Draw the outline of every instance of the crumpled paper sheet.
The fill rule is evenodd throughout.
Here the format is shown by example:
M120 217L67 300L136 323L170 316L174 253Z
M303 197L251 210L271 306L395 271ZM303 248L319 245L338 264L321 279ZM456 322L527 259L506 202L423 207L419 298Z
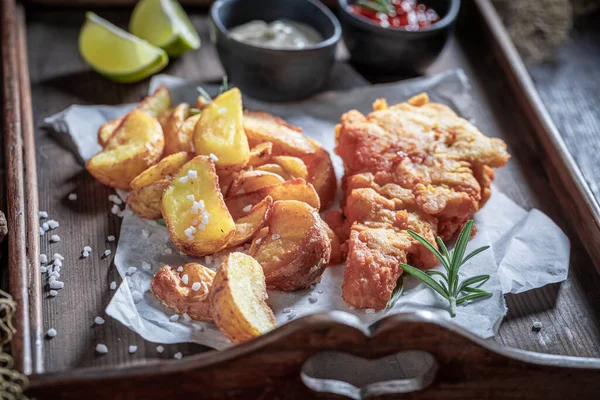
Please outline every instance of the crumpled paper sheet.
M481 287L493 293L492 297L460 307L452 321L480 337L489 338L496 334L507 310L503 295L507 293L518 293L565 280L568 272L570 245L568 238L552 220L538 210L526 211L494 188L491 199L475 217L478 232L468 245L468 251L484 245L493 247L468 262L461 270L461 275L490 274L491 278ZM172 245L166 228L153 221L141 219L125 209L119 242L114 261L123 281L106 309L106 313L150 341L160 343L196 342L214 348L223 348L230 344L212 323L199 322L169 321L173 313L162 305L149 290L152 275L165 264L176 266L189 262L199 262L214 269L218 268L218 263L206 265L204 258L196 259L183 255ZM305 133L323 144L332 156L338 178L343 175L342 161L334 153L334 126L344 112L355 108L367 114L374 99L385 97L389 104L400 102L419 92L427 91L432 101L448 104L467 119L472 100L469 82L462 70L453 70L437 75L395 83L360 87L350 90L325 92L302 102L271 104L244 97L244 108L265 110L303 128ZM341 310L355 315L366 324L370 324L388 314L403 311L426 309L450 320L446 301L433 291L413 278L406 279L404 293L393 308L382 311L353 309L342 300L341 291L344 266L332 266L327 268L320 282L310 289L293 292L269 291L269 302L275 313L278 326L306 314L329 310ZM78 154L86 160L101 149L96 140L97 129L102 123L125 114L132 104L120 106L73 106L45 120L46 125L63 138L70 137ZM166 84L172 91L175 104L182 101L193 103L197 95L196 84L172 76L158 75L151 80L150 93L160 84ZM210 94L215 94L217 85L204 85ZM144 272L142 262L149 262L153 269ZM143 294L141 300L134 302L133 291ZM139 268L130 276L126 274L130 265Z

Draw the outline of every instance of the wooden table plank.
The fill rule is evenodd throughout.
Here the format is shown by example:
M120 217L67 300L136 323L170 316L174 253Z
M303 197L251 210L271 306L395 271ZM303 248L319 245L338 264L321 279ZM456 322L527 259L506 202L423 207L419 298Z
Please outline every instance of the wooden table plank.
M76 38L83 19L83 12L79 10L48 11L28 9L28 37L34 113L38 151L37 158L40 187L40 208L62 224L55 232L63 238L58 244L49 244L47 236L42 239L42 252L50 256L57 251L66 257L62 271L66 286L56 298L44 299L44 322L46 329L53 327L58 330L58 337L45 341L47 369L53 371L79 367L141 362L146 358L158 357L154 345L145 341L109 317L103 326L93 326L95 315L101 315L112 294L107 287L112 280L119 282L117 271L109 260L104 260L99 256L107 247L114 252L115 246L105 242L106 235L112 234L118 237L119 219L111 214L108 196L112 191L96 182L88 175L72 153L39 127L43 118L63 109L71 104L115 104L140 100L147 91L147 81L130 85L114 84L91 72L78 55ZM524 294L507 296L509 314L496 341L516 347L550 353L600 357L600 279L578 240L574 239L569 281L561 285L553 285ZM541 165L543 157L519 114L513 99L500 95L506 88L494 59L477 42L466 37L453 40L440 59L431 69L431 73L461 66L472 79L474 95L482 101L475 105L476 122L488 135L504 137L513 156L508 166L498 172L497 186L525 208L537 207L552 217L571 237L576 238L554 202L548 179ZM204 44L201 49L172 62L164 72L200 80L218 80L223 73L215 51L209 40L206 16L194 15L193 22L200 32ZM123 26L127 24L128 12L113 10L100 10L100 15ZM171 357L177 350L188 354L202 349L200 345L172 345L161 357ZM110 347L107 355L99 356L94 353L95 343L105 343ZM538 334L531 332L531 323L536 320L542 321L545 328ZM93 247L92 255L86 260L78 259L85 245ZM140 346L133 356L127 353L129 343ZM72 203L66 197L73 192L78 193L78 200ZM469 45L466 52L461 46Z

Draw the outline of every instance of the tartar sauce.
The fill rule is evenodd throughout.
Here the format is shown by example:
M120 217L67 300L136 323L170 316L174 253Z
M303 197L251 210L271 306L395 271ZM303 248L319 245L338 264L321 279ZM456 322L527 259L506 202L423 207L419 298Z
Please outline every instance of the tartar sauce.
M312 27L303 23L287 20L278 20L269 24L264 21L259 20L255 20L235 27L231 30L231 36L236 40L249 44L262 47L277 49L300 49L320 42L322 39L321 35Z

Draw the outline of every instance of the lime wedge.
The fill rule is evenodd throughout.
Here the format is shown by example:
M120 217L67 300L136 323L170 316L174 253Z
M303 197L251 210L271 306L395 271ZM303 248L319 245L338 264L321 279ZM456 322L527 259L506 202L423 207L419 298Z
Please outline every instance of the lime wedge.
M130 83L139 81L163 69L168 63L168 56L163 50L154 46L149 43L130 34L91 12L86 12L86 20L79 34L79 51L86 62L97 72L114 81L122 83Z
M169 56L176 57L190 50L197 49L200 47L200 39L197 32L180 4L175 0L142 0L137 3L132 14L130 21L129 29L131 33L165 50Z

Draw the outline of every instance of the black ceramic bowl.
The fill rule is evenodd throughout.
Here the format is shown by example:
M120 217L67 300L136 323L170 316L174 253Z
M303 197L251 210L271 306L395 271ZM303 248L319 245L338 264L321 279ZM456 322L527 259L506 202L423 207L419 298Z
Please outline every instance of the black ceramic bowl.
M215 44L222 64L231 82L244 93L258 99L270 101L288 101L304 98L320 90L327 80L333 63L336 45L341 35L341 27L335 15L318 1L308 0L219 0L213 4L210 12L211 24L211 39ZM230 37L229 29L253 20L263 20L269 23L279 19L286 19L307 24L312 27L325 39L321 42L301 49L283 50L264 48L240 42Z
M350 53L352 62L358 65L384 73L401 74L421 73L435 60L442 50L448 38L459 11L460 5L460 0L420 0L420 3L432 8L440 15L440 20L428 28L417 31L410 31L403 28L382 28L364 17L353 14L349 9L349 5L355 4L356 0L338 0L340 19L342 23L344 41Z

